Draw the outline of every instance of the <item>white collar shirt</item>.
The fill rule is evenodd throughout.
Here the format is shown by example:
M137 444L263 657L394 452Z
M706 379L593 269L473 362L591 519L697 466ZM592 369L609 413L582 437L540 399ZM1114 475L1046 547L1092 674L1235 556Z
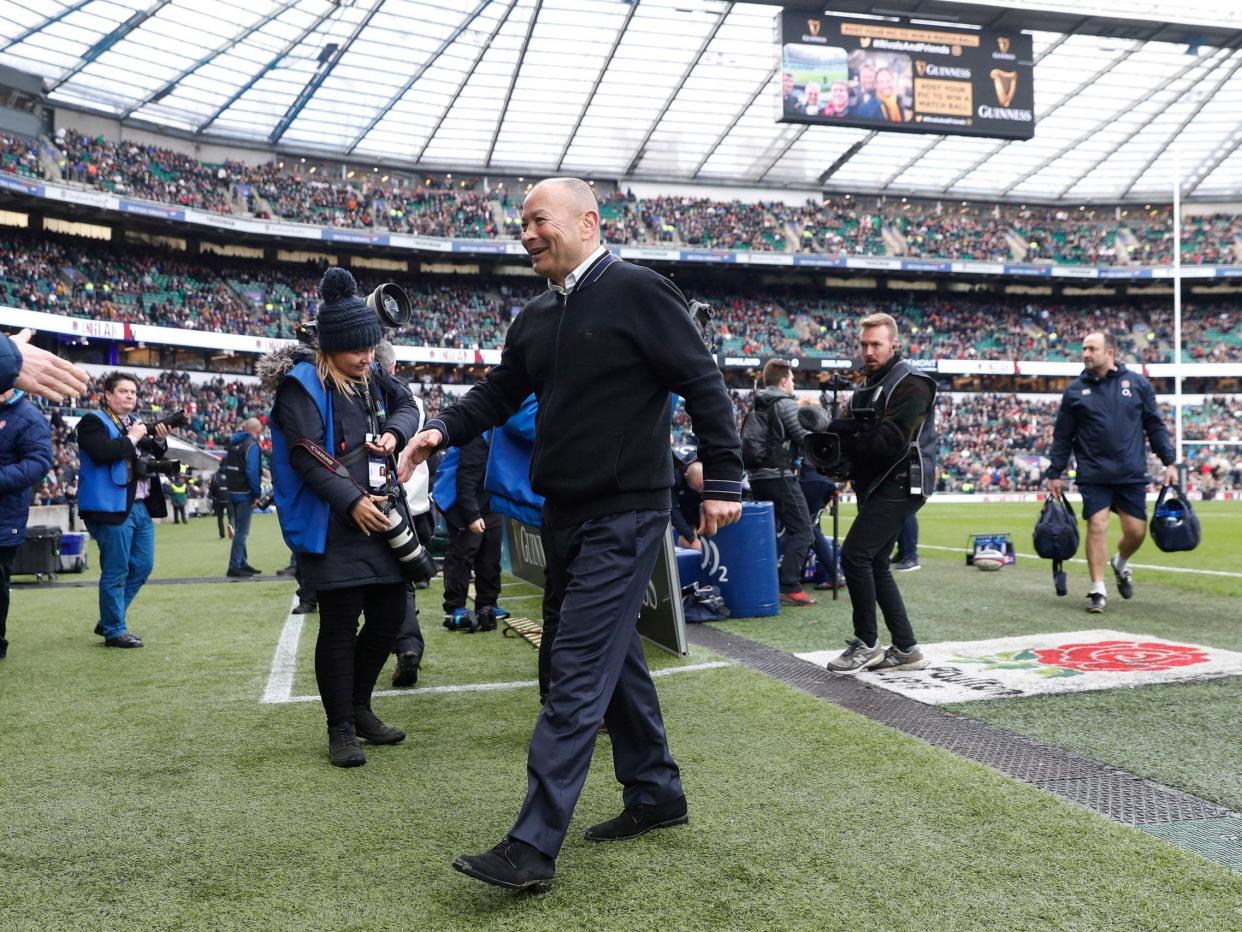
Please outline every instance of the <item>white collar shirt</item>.
M607 247L601 243L587 258L567 276L563 285L557 285L549 280L549 289L562 296L567 296L572 293L577 284L590 266L598 259L607 252Z

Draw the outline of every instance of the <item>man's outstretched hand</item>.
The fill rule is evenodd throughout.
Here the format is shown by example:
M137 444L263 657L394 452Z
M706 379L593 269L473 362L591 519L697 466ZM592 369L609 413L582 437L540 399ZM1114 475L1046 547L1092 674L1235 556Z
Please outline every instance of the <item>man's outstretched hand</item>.
M443 442L443 436L439 430L433 428L418 432L407 444L399 457L398 466L398 480L403 484L409 480L416 466L425 462Z
M67 397L79 397L86 393L89 378L86 373L66 360L29 343L33 331L25 329L10 338L22 356L22 365L15 382L15 387L33 395L60 402Z
M741 503L710 499L706 499L701 502L700 509L700 524L697 532L699 536L713 536L719 529L734 523L741 519L742 509Z

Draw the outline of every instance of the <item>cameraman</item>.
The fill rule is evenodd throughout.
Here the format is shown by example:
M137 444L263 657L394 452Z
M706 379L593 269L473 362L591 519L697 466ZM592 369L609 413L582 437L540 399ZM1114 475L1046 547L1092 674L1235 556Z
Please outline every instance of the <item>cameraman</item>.
M847 415L833 420L828 430L840 436L843 455L851 463L850 477L858 498L858 514L843 542L842 564L852 603L854 634L846 651L826 665L830 672L853 675L864 669L885 670L923 669L926 665L889 566L889 556L907 518L919 510L933 490L936 474L936 438L934 426L935 381L900 358L896 321L880 312L861 319L860 347L867 381L852 394ZM893 639L887 651L879 643L876 619L877 601Z
M263 358L259 368L265 386L277 392L271 418L273 478L278 514L286 542L295 553L302 584L317 593L321 618L315 652L316 679L327 718L330 760L334 766L351 767L366 763L358 738L377 744L398 744L405 732L382 723L370 707L372 691L407 611L406 577L384 534L389 528L391 477L385 472L391 457L420 427L412 396L386 372L373 364L373 349L382 336L378 315L358 295L351 273L335 266L326 271L320 285L322 301L317 317L318 348L297 344ZM365 615L365 625L357 630L359 615Z
M223 465L233 516L234 534L227 573L228 577L247 578L260 575L261 571L249 565L246 546L253 510L262 498L261 481L261 451L259 442L263 428L258 418L251 417L244 421L240 429L231 436L230 443Z
M165 456L168 428L161 423L151 437L145 424L133 416L138 390L137 376L113 371L103 379L104 401L101 410L87 413L76 426L80 457L79 502L83 522L98 545L100 557L99 609L101 618L95 630L110 648L142 648L143 640L127 630L126 612L154 566L154 528L150 518L167 517L167 507L153 462Z

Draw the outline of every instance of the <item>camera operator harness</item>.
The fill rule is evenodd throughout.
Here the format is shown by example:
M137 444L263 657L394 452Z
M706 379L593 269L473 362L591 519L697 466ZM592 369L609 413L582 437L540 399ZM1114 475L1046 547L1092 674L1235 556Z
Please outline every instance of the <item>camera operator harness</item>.
M851 417L858 422L860 429L868 429L865 424L877 428L882 424L889 402L899 385L907 378L923 379L931 389L931 400L929 408L913 438L907 438L906 448L893 463L873 477L864 489L855 489L861 499L869 496L890 479L907 488L908 494L930 496L935 488L938 445L934 424L936 381L903 360L899 360L879 382L856 389L850 400L849 407Z

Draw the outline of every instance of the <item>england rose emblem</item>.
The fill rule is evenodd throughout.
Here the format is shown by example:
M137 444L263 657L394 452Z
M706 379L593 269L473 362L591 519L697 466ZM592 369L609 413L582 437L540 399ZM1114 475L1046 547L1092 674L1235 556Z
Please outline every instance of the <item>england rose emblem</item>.
M1123 672L1160 671L1207 662L1210 658L1199 648L1157 642L1103 641L1084 644L1069 644L1050 649L1037 649L1033 652L1043 664L1081 672Z

